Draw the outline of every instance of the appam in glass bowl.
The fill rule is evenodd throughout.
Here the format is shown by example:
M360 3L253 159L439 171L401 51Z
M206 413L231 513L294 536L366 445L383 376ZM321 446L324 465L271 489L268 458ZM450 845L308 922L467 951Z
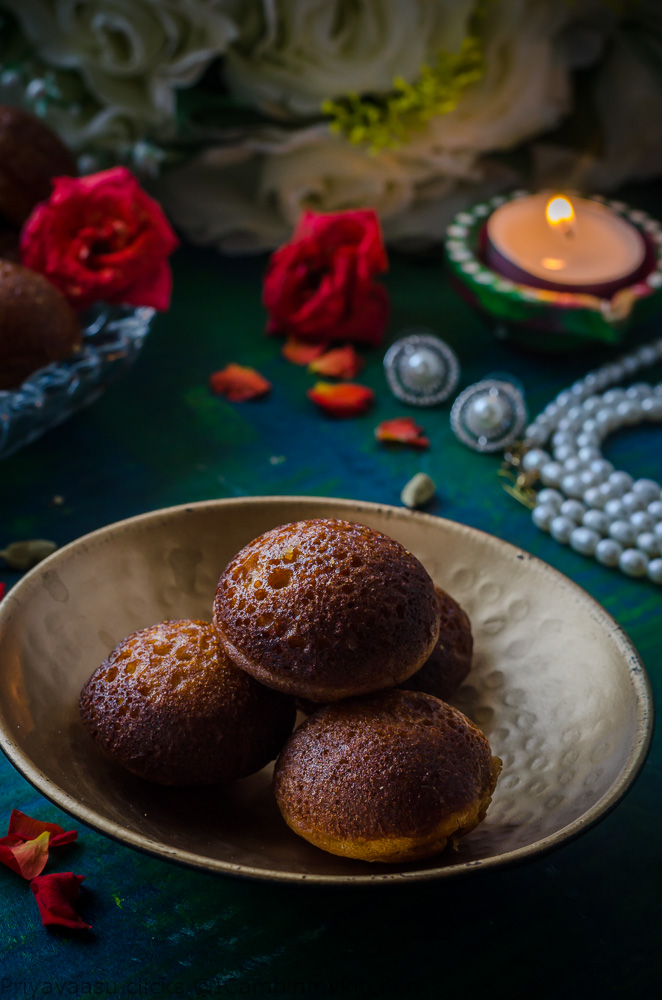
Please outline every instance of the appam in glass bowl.
M0 743L11 762L39 791L77 819L131 847L202 870L281 882L313 884L368 884L443 879L526 861L565 844L597 823L621 800L643 766L652 732L652 701L648 680L636 652L618 625L597 602L554 568L497 538L455 522L404 509L340 499L260 497L210 501L152 512L105 527L62 548L28 573L0 604ZM342 858L320 851L291 832L278 812L271 790L271 765L254 775L225 786L171 789L145 783L102 757L83 729L77 706L82 685L117 642L131 632L161 620L190 617L210 620L217 579L231 557L250 540L279 524L314 517L336 517L364 523L399 540L423 562L436 583L453 595L471 617L475 643L474 668L451 701L483 729L504 766L487 818L453 849L418 863L380 864Z
M139 354L156 311L147 307L113 306L101 303L88 309L81 319L82 339L81 348L67 358L50 364L34 372L18 388L0 391L0 459L4 458L38 438L48 430L60 424L78 410L95 401L106 387L131 366Z

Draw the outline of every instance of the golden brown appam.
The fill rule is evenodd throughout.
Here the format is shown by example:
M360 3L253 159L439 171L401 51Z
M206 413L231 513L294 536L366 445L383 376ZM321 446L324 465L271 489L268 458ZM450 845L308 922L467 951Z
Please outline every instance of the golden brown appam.
M470 672L473 652L473 640L470 621L468 615L454 599L440 587L435 587L440 614L441 623L438 640L430 656L422 668L400 685L403 689L423 691L445 701L451 697Z
M140 777L164 785L209 784L234 780L259 770L276 756L292 729L295 718L294 700L258 683L228 660L211 625L202 621L178 620L164 622L135 632L119 643L84 686L80 699L81 717L93 740L106 756Z
M393 690L329 705L308 718L290 737L277 759L274 772L274 788L277 804L288 826L307 841L332 854L369 861L402 862L430 857L475 828L484 819L501 770L501 761L492 755L486 736L458 710L425 693Z
M446 701L450 698L470 672L473 652L473 639L469 617L455 600L440 587L435 586L441 621L439 637L431 655L419 670L398 687L408 690L419 690ZM324 704L301 698L296 698L297 707L308 715L318 710Z
M439 610L433 582L419 560L394 539L361 524L335 519L310 519L280 526L254 539L237 554L220 577L214 605L214 624L230 659L267 686L303 698L323 703L395 686L417 671L432 652L439 633Z

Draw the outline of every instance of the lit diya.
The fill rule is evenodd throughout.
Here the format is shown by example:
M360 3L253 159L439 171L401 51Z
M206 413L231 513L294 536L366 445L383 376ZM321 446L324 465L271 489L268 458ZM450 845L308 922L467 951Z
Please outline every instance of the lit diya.
M614 344L622 339L629 324L641 320L659 306L662 298L662 229L656 220L619 202L549 193L515 192L507 197L500 196L458 214L447 230L446 253L454 283L464 298L499 322L496 331L537 349L556 350L583 345L591 338Z

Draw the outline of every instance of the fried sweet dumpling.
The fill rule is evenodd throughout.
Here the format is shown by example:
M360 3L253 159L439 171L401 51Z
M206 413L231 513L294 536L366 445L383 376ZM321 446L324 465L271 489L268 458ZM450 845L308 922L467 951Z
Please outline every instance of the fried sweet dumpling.
M467 615L461 607L452 597L439 587L435 587L439 607L441 622L438 641L426 663L400 686L408 690L418 690L435 696L445 701L451 697L470 672L473 652L473 640L470 621Z
M282 691L317 702L332 701L395 686L417 671L432 652L439 633L439 610L433 582L422 564L397 541L362 524L332 519L313 519L280 526L253 540L236 555L219 580L214 607L214 623L226 652L235 663L265 684Z
M469 719L456 709L425 693L394 690L328 705L310 717L292 734L278 757L274 773L274 792L280 810L290 829L311 843L333 854L367 861L400 862L426 858L442 851L447 844L468 833L484 819L500 773L501 761L492 755L487 738Z
M183 620L165 622L137 631L119 643L84 686L80 699L80 712L89 734L105 755L138 776L163 785L206 784L233 780L258 771L276 756L294 726L295 712L293 700L260 684L228 660L211 625L202 621Z

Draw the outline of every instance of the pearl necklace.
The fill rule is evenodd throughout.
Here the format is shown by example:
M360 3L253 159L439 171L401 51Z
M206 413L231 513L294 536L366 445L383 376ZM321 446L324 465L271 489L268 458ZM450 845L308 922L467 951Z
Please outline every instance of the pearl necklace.
M662 423L662 384L637 383L626 389L610 388L662 360L662 342L661 338L589 373L557 396L524 431L524 451L520 463L524 476L541 481L545 488L537 494L532 516L536 525L580 553L593 556L605 566L616 567L631 577L647 577L655 583L662 584L662 490L659 484L649 479L634 480L628 473L616 470L602 455L601 447L603 439L618 428L644 422Z

